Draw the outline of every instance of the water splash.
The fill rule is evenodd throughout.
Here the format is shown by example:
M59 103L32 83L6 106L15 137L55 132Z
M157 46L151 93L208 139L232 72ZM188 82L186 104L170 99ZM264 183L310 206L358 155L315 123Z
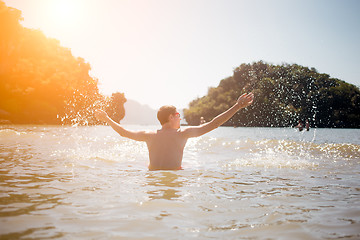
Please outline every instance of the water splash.
M74 127L81 126L85 126L97 124L102 123L95 119L94 112L97 108L108 112L113 119L117 117L116 121L120 121L119 114L124 114L124 110L123 105L126 101L123 93L113 93L111 97L105 97L101 95L93 96L95 95L86 95L74 90L73 96L66 102L66 106L65 113L57 116L61 121L64 125L71 125Z

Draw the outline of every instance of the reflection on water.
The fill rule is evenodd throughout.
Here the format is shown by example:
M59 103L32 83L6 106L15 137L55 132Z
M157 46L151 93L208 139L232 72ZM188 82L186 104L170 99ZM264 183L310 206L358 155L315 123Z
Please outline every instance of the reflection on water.
M150 199L154 200L155 199L166 199L168 200L177 199L181 197L182 196L177 193L180 193L180 190L184 183L180 180L180 176L175 173L177 172L162 171L164 172L150 172L146 174L147 183L150 187L151 190L151 185L152 186L156 186L156 190L152 190L147 191L147 195L148 194Z
M42 174L36 170L36 166L34 166L34 171L31 171L31 164L24 164L23 159L19 159L10 163L6 164L2 161L0 164L3 166L7 164L8 170L2 169L0 172L0 219L2 219L0 226L0 239L19 239L26 236L30 236L36 233L36 236L41 236L45 238L55 238L63 236L63 234L53 230L57 229L49 218L48 213L53 212L55 208L63 204L62 201L66 192L60 188L63 188L60 183L69 178L69 175L64 175L53 173L47 173L46 171Z
M49 232L51 232L56 228L54 227L40 227L38 228L30 228L26 230L19 232L12 233L1 235L0 235L2 238L0 239L22 239L26 236L30 236L35 233L39 234L40 233L42 237L38 239L55 239L60 238L64 236L64 234L62 233L49 234Z
M359 130L317 130L315 142L310 132L300 133L289 129L274 129L220 128L211 134L195 139L190 139L184 153L184 171L148 171L146 167L148 156L146 144L124 139L106 127L88 127L74 128L31 126L19 126L12 129L0 129L0 239L220 239L360 239L360 147Z

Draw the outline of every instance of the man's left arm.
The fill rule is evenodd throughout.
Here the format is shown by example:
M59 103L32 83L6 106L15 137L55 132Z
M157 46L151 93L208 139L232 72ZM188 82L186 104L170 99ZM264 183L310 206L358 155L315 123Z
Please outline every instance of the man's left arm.
M200 136L213 130L220 126L230 119L235 113L241 109L246 107L252 104L254 96L253 93L245 93L239 97L237 101L234 105L224 112L215 117L213 120L200 126L192 127L190 127L184 130L183 133L187 138L196 137Z

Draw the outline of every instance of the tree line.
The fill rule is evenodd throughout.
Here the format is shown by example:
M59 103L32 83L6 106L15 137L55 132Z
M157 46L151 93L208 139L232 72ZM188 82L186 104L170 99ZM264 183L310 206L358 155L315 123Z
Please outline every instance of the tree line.
M0 0L0 31L1 35L0 42L0 120L13 123L32 123L61 124L65 123L90 124L96 123L92 113L94 107L100 107L106 109L118 121L124 117L125 112L123 104L127 101L123 93L115 93L110 97L106 97L99 93L98 80L90 75L91 66L82 58L73 56L70 49L61 46L59 40L48 38L39 30L25 28L19 23L23 20L20 10L6 6L4 2Z
M61 46L58 40L48 38L39 30L25 28L20 23L22 19L20 10L6 6L4 2L0 0L0 120L14 123L75 124L98 124L93 115L93 109L101 108L107 111L116 121L120 121L125 115L124 104L126 100L124 93L116 92L109 98L99 93L98 80L90 75L91 66L82 58L73 56L70 49ZM249 64L242 64L233 71L233 75L220 81L219 86L209 88L207 95L189 102L189 108L184 109L185 120L192 125L198 125L201 117L208 121L234 104L240 93L252 91L256 96L254 104L239 112L225 125L234 126L265 127L286 127L295 125L299 120L309 120L313 127L335 127L360 128L360 92L358 87L323 73L318 73L316 69L304 67L296 64L274 65L260 61Z
M331 78L328 74L320 73L314 68L309 68L295 64L291 64L274 65L261 61L248 64L242 64L233 70L233 75L220 81L219 85L208 89L207 95L194 100L189 104L189 108L184 109L185 120L191 125L198 125L201 117L209 121L218 114L224 111L234 104L239 95L244 92L252 91L255 96L255 102L246 109L240 111L230 120L225 124L231 126L268 127L287 127L296 125L300 119L303 122L309 120L312 127L323 127L360 128L360 92L358 87L335 78Z

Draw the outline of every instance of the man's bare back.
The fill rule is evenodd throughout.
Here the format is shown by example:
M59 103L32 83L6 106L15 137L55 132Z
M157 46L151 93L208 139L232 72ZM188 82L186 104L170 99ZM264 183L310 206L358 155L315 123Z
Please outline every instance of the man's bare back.
M182 158L183 156L183 152L187 139L182 133L180 129L179 130L173 129L160 129L151 137L146 142L149 152L149 157L150 161L149 170L162 170L177 169L181 169Z
M230 119L237 111L250 105L253 101L253 93L241 95L235 104L227 110L216 117L211 121L201 125L180 129L180 115L173 106L163 106L158 112L158 118L163 128L154 132L137 131L128 131L119 124L115 122L102 110L96 110L96 117L100 120L107 122L112 128L122 136L138 141L142 141L146 142L149 152L149 157L150 161L149 170L177 170L181 169L184 148L188 138L198 137L217 128Z

